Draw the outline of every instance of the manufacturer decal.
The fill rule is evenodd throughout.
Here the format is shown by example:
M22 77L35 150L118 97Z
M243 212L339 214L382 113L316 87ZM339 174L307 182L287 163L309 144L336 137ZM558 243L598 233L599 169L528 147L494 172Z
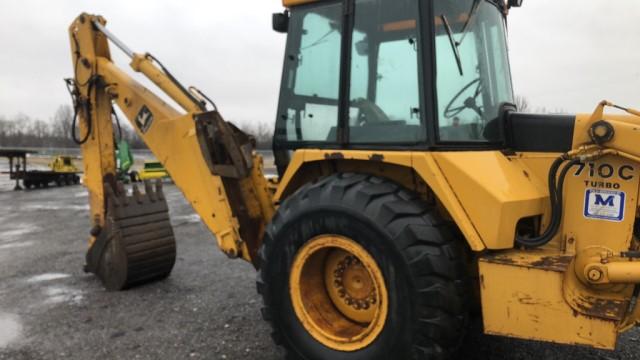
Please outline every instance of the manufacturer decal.
M144 134L149 130L153 123L154 119L153 115L149 109L144 105L136 117L135 122L139 130Z
M584 215L586 218L597 219L616 222L620 222L624 220L624 216L625 200L626 196L624 192L620 191L614 191L598 189L587 189L585 197Z
M611 190L617 190L621 189L624 182L628 182L635 179L636 169L630 165L624 165L616 166L606 163L597 163L579 163L573 176L578 177L585 176L583 181L586 188L595 188Z

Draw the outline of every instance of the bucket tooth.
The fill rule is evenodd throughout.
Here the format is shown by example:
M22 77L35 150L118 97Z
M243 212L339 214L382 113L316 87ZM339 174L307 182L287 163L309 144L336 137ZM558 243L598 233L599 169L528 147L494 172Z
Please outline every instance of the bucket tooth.
M149 181L148 180L144 182L145 188L145 192L151 202L153 203L157 201L156 191L154 188L153 184Z
M133 196L137 203L139 204L143 204L144 200L139 188L137 185L133 185Z
M163 189L163 184L161 179L156 179L155 186L156 184L156 191L157 199L163 201L165 200Z
M153 189L151 185L145 187L146 194L142 194L137 186L133 187L132 195L128 196L122 183L118 183L115 190L109 184L105 184L105 191L107 195L107 211L104 227L87 253L85 269L99 277L107 290L114 291L122 290L165 278L170 274L175 263L176 253L176 244L168 213L168 206L160 188Z

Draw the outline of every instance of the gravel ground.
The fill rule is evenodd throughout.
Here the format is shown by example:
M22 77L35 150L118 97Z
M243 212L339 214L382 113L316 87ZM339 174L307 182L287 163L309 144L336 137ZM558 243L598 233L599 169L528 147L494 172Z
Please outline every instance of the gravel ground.
M253 267L240 261L230 261L217 250L214 239L201 223L175 187L171 185L165 187L178 243L178 259L172 276L164 281L120 293L106 293L95 278L82 272L89 226L86 191L80 186L12 193L9 184L0 184L0 359L282 359L283 353L271 342L269 327L261 320L259 298L255 291ZM465 348L463 359L561 359L572 360L611 359L638 359L640 350L640 331L624 334L617 353L508 339L479 336L471 340Z

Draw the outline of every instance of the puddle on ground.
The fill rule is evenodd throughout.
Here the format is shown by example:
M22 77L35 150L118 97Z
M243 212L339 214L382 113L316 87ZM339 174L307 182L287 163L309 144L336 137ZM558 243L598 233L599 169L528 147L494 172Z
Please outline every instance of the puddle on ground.
M34 242L30 241L25 241L27 242L16 242L0 245L0 251L5 250L28 247L34 245Z
M45 304L73 303L77 304L81 303L84 298L83 291L66 286L49 286L42 289L46 297Z
M200 223L201 219L199 215L195 214L192 214L188 215L184 215L172 217L171 216L171 220L172 226L176 227L187 224Z
M50 281L64 279L70 277L70 275L69 274L57 273L44 273L46 274L42 274L30 277L26 282L33 283L43 282Z
M0 349L6 347L21 337L22 327L17 316L0 312Z
M0 231L0 242L10 242L22 239L26 235L39 231L41 229L37 226L32 224L24 223L20 223L16 224L12 224L3 228L9 229Z
M89 205L65 205L43 204L39 204L37 205L29 205L22 208L23 210L38 211L55 211L62 210L83 211L87 211L90 209Z

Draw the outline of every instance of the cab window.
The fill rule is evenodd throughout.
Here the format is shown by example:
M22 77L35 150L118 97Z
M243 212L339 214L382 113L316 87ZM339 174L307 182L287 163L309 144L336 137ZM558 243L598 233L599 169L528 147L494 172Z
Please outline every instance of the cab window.
M342 32L341 23L342 5L337 3L296 10L292 15L290 29L297 29L291 31L288 41L285 62L285 69L281 95L281 102L276 129L276 141L293 142L326 142L335 143L337 139L335 129L338 123L338 118Z
M355 144L380 143L414 143L424 139L426 134L422 120L424 112L421 107L419 78L420 74L419 58L418 5L416 0L398 0L394 1L374 0L356 0L354 28L352 37L349 126L350 142Z
M437 78L436 84L438 108L439 140L443 142L499 142L501 137L497 125L500 106L505 103L514 103L507 51L505 26L501 11L494 4L484 0L443 0L433 2L435 19L436 68Z

